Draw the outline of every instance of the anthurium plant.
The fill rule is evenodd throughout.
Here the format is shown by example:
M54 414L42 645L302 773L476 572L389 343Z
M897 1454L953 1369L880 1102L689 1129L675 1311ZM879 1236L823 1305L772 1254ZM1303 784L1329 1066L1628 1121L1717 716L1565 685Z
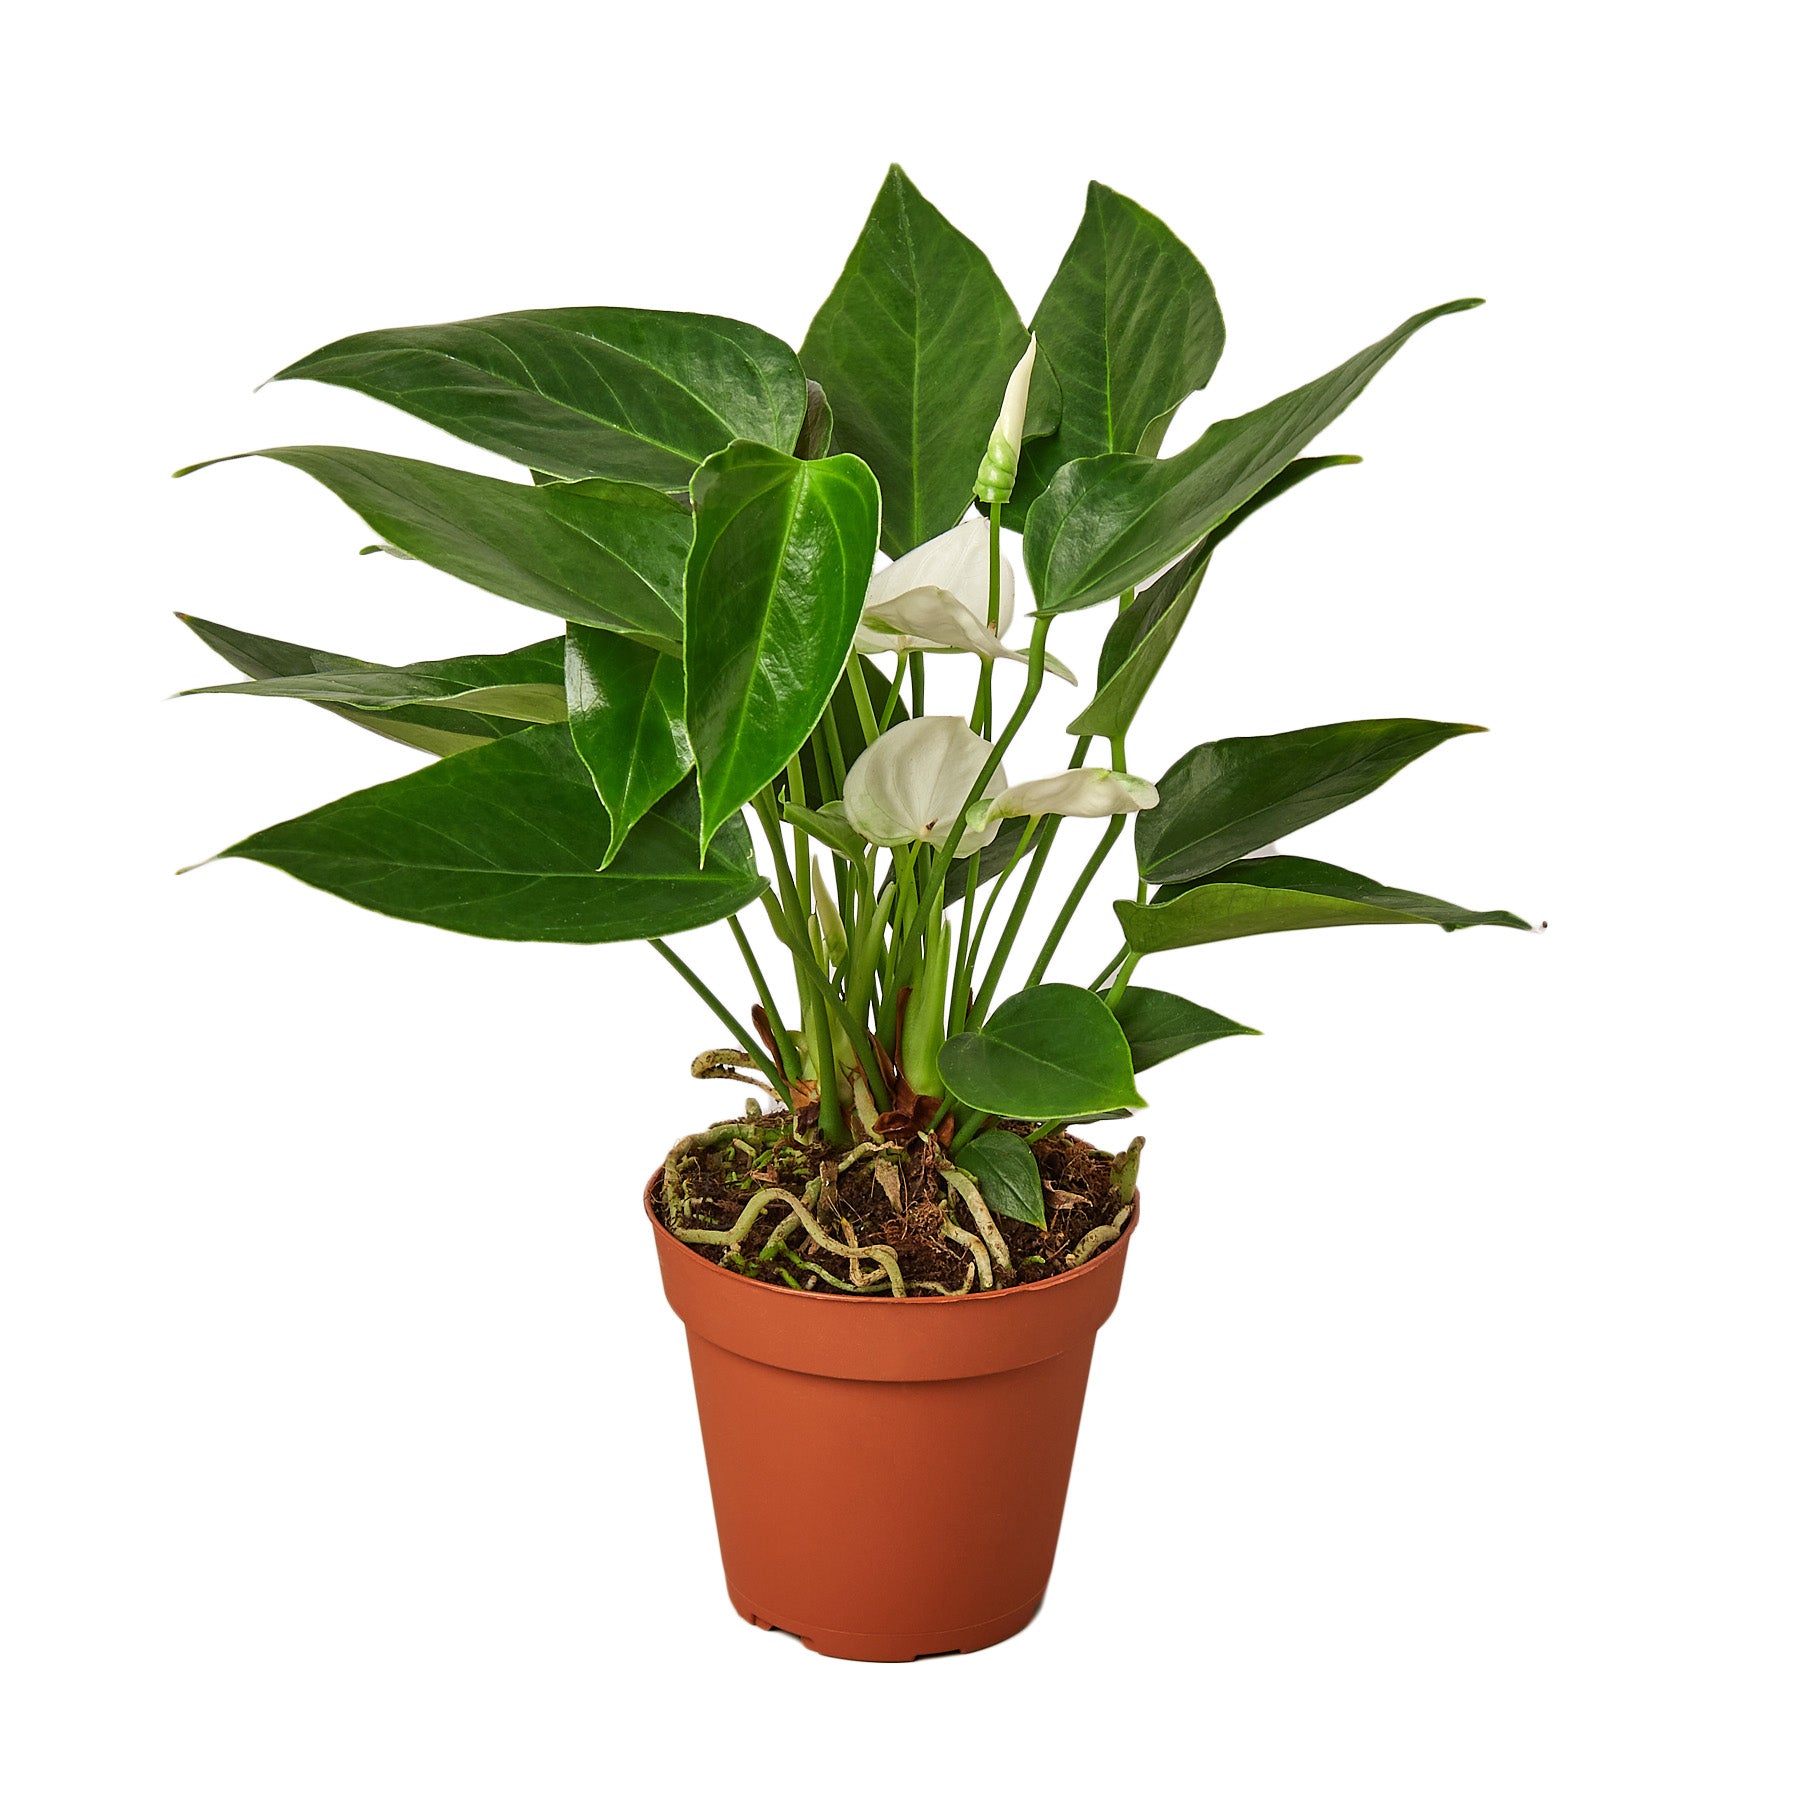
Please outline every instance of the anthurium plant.
M193 691L299 698L435 758L427 766L257 833L227 850L386 915L483 937L590 944L646 939L732 1037L694 1068L759 1084L772 1102L683 1141L665 1162L661 1216L702 1253L772 1284L883 1296L967 1292L1059 1275L1103 1251L1130 1219L1138 1150L1104 1158L1066 1128L1142 1106L1137 1076L1159 1061L1249 1028L1139 978L1145 960L1183 945L1336 925L1526 926L1512 912L1471 910L1271 845L1363 796L1470 725L1406 718L1362 719L1198 744L1153 778L1130 766L1128 739L1221 548L1254 513L1351 456L1305 453L1415 332L1479 302L1459 299L1418 313L1324 374L1162 456L1170 418L1213 374L1225 330L1208 273L1158 217L1099 184L1029 329L984 254L893 168L798 352L756 326L700 314L583 306L367 332L329 344L278 372L381 399L521 468L515 481L361 449L306 445L253 452L317 479L362 517L385 553L415 560L555 620L555 634L513 650L390 667L188 618L246 680ZM1135 833L1136 882L1113 902L1120 948L1085 984L1047 978L1065 932L1127 826ZM742 996L717 995L668 940L722 922L743 956ZM1067 766L1011 768L1007 758L1028 715L1069 692ZM1057 620L1094 605L1117 609L1087 686L1050 653ZM1020 949L1053 843L1080 830L1095 840L1080 872ZM931 711L929 671L951 657L975 658L971 705Z

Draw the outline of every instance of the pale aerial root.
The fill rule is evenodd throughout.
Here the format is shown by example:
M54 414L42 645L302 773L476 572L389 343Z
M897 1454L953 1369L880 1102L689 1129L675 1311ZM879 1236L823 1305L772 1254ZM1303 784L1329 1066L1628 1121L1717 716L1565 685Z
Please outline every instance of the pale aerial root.
M1014 1272L1007 1245L975 1182L969 1176L947 1164L940 1164L938 1172L944 1180L965 1202L995 1266L1009 1276Z
M954 1198L946 1205L942 1233L946 1238L968 1251L973 1259L971 1266L978 1276L980 1286L984 1291L994 1287L993 1267L987 1250L980 1237L961 1228L949 1214Z
M761 1128L747 1121L734 1121L716 1125L681 1139L669 1152L663 1168L662 1197L671 1218L688 1216L691 1210L691 1201L680 1173L683 1163L696 1159L702 1151L730 1145L734 1139L759 1139L773 1133L780 1136L783 1127L773 1121Z
M1112 1223L1093 1227L1065 1258L1068 1268L1078 1267L1104 1246L1120 1237L1133 1209L1133 1204L1128 1204L1116 1213Z
M827 1234L806 1202L778 1188L768 1187L748 1202L733 1225L725 1230L673 1227L674 1235L688 1243L723 1246L733 1250L744 1241L758 1216L774 1199L786 1203L811 1240L830 1253L847 1258L854 1272L861 1257L878 1264L880 1273L850 1287L814 1264L802 1264L846 1291L862 1291L885 1278L893 1295L903 1297L908 1289L894 1251L885 1246L856 1246L838 1241ZM821 1181L813 1180L805 1190L809 1199L820 1193Z

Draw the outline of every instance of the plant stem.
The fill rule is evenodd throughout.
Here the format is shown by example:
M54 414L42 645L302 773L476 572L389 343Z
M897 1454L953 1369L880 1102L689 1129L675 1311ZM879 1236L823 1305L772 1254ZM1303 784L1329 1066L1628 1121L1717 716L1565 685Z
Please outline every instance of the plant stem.
M988 571L988 626L991 633L998 637L1000 602L1000 527L997 507L989 514ZM984 736L991 735L993 664L992 658L984 657L978 679L977 694L972 716L972 728Z
M1106 1005L1116 1013L1119 1003L1127 990L1130 979L1141 959L1139 952L1126 955L1120 966L1115 980L1107 996Z
M872 1094L884 1108L889 1104L889 1095L865 1027L858 1023L814 955L791 937L779 911L765 892L763 899L772 925L792 953L796 968L810 994L840 1024L869 1082ZM822 1061L816 1047L813 1054L816 1065ZM807 991L802 992L802 1006L807 1005ZM809 1044L814 1033L809 1027Z
M920 904L935 905L942 890L952 861L966 827L967 809L980 797L1028 715L1042 687L1047 637L1054 615L1045 614L1035 619L1025 688L1005 728L962 801L945 842L935 858Z
M859 655L852 650L846 669L859 721L866 743L873 743L879 734L879 730L867 687Z
M986 1126L992 1114L976 1110L963 1119L953 1137L950 1152L953 1158L961 1150Z
M926 671L923 652L914 652L909 659L912 717L917 718L925 715Z
M879 730L885 733L898 706L902 676L914 653L910 652L898 652L894 673L879 721Z
M652 938L646 941L672 966L726 1027L778 1093L782 1094L792 1108L792 1095L786 1079L760 1046L690 966L671 950L662 938Z
M838 724L833 707L828 704L821 721L826 754L836 791L830 798L841 798L847 771ZM821 804L828 797L821 793Z
M738 917L734 915L727 921L748 969L769 1022L771 1033L775 1040L778 1058L786 1070L798 1077L800 1066L798 1053L775 1005L768 982Z
M1096 991L1105 985L1114 972L1131 954L1128 947L1121 948L1097 976L1088 984L1091 989Z
M1123 831L1126 815L1116 814L1109 821L1100 841L1068 895L1024 984L1028 988L1039 984L1068 926L1092 882Z

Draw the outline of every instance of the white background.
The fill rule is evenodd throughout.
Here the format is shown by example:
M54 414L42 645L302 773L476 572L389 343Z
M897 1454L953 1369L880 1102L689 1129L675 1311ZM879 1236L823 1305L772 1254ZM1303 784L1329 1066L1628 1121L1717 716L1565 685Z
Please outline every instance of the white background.
M1792 288L1772 7L1180 7L408 7L358 6L45 9L13 39L8 405L9 1204L0 1252L0 1787L17 1800L749 1793L1500 1797L1791 1796L1796 1792L1796 1231L1783 1104L1792 1086ZM1210 267L1231 335L1214 387L1184 409L1169 445L1326 369L1422 306L1470 292L1491 304L1429 328L1319 445L1365 455L1256 521L1221 559L1133 746L1150 776L1199 738L1401 713L1485 723L1295 846L1408 886L1551 920L1549 933L1324 932L1182 952L1158 977L1264 1030L1151 1074L1145 1227L1097 1359L1051 1599L1028 1633L979 1657L888 1668L828 1662L738 1621L720 1582L681 1334L661 1298L637 1193L669 1141L717 1109L684 1068L717 1029L644 948L504 947L384 921L247 863L172 873L260 826L411 767L410 754L301 706L163 696L227 675L171 610L390 661L529 642L545 622L420 567L355 555L366 528L294 471L242 462L172 486L175 465L257 445L337 440L492 468L477 452L347 392L257 381L304 351L358 328L583 301L697 308L756 320L798 344L892 158L986 250L1029 315L1097 176L1162 213ZM1099 907L1058 971L1084 980L1112 948ZM1060 693L1013 773L1061 763ZM1058 652L1091 669L1099 614L1057 628ZM728 983L729 945L685 940Z

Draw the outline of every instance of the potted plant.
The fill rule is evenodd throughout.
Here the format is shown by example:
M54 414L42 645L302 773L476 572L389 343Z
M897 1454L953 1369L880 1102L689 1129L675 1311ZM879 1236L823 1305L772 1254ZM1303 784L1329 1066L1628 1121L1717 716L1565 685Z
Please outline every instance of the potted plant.
M504 652L390 667L187 619L247 680L197 691L297 697L435 757L429 765L253 835L228 849L379 912L480 936L583 944L647 939L731 1037L693 1070L759 1087L738 1116L685 1137L659 1163L644 1194L667 1294L687 1328L728 1584L739 1611L833 1654L889 1661L994 1643L1027 1623L1048 1579L1095 1332L1113 1307L1138 1211L1138 1149L1108 1157L1070 1129L1140 1107L1140 1073L1182 1051L1251 1029L1140 979L1157 952L1254 934L1393 922L1525 928L1511 912L1473 911L1271 845L1359 798L1470 725L1372 718L1198 744L1150 781L1129 765L1128 735L1222 545L1256 511L1349 456L1302 454L1414 333L1473 299L1425 310L1322 376L1161 456L1170 417L1213 373L1225 333L1207 272L1158 218L1099 184L1029 330L983 254L893 169L799 352L751 325L695 314L580 307L371 332L332 343L279 372L378 397L522 467L516 482L368 451L315 445L254 452L311 474L362 515L387 553L417 560L557 620L556 635ZM1057 619L1091 605L1117 606L1090 686L1073 702L1067 766L1016 771L1006 761L1025 719L1075 676L1050 654ZM1084 983L1048 977L1061 939L1128 823L1135 834L1136 886L1114 901L1119 951ZM667 940L720 922L743 955L745 991L728 1003ZM1051 846L1065 830L1096 834L1081 873L1023 943ZM933 661L962 656L976 672L967 707L932 706ZM1011 634L1022 601L1006 533L1021 533L1031 624Z

